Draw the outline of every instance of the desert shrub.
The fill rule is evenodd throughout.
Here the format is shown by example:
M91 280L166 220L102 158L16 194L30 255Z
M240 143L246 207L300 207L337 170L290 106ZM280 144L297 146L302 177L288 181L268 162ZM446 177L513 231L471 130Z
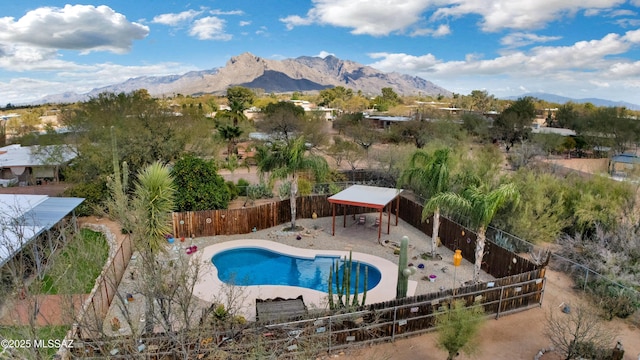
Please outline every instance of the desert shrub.
M251 184L246 179L242 178L240 178L237 182L236 186L237 186L239 196L247 196L247 187Z
M630 316L640 308L640 300L636 294L631 293L631 291L621 288L603 279L604 280L599 280L593 281L587 285L591 295L595 297L601 308L602 308L607 319L611 320L615 317L626 318Z
M312 182L307 179L303 178L299 178L298 181L298 194L302 196L306 196L311 194L312 192L313 187Z
M232 181L226 181L225 184L228 190L229 190L230 198L231 200L236 199L239 195L239 190L236 184Z
M247 195L250 199L254 199L269 198L273 197L273 194L270 188L265 183L261 183L259 184L249 185L247 188Z

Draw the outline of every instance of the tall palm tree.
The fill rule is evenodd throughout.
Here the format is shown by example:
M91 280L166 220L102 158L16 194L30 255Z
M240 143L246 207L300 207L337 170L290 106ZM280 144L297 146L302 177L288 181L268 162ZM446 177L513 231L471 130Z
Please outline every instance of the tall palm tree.
M399 180L399 185L410 185L422 196L432 197L449 190L450 179L449 175L451 166L450 149L448 148L436 149L432 154L419 150L413 153L410 159L409 168L403 171ZM433 212L433 225L431 251L432 256L437 256L437 243L439 234L440 218L440 207L436 206L433 210L428 210L425 205L422 215L422 221L425 221Z
M264 148L258 151L259 156L257 160L258 171L262 174L269 173L270 180L281 179L289 179L291 184L290 189L291 227L292 230L296 228L296 198L298 190L298 176L301 171L312 171L317 181L323 179L328 172L328 165L325 159L321 156L309 153L305 143L305 139L302 136L285 142L274 142L266 152Z
M504 205L510 202L517 204L519 201L520 195L514 183L508 183L491 190L486 184L468 186L461 194L449 192L439 194L431 198L425 205L424 210L428 211L432 211L436 208L444 209L449 212L456 212L468 216L471 226L475 227L477 235L475 254L475 259L473 281L477 283L479 280L486 239L486 231L488 226L499 209Z

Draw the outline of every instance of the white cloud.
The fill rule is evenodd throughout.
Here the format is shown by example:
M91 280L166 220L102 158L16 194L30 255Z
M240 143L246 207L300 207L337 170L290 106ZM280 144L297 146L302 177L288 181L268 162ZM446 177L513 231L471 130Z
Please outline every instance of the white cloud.
M481 15L483 19L479 24L483 31L497 31L501 29L518 29L523 30L544 28L550 22L568 16L573 16L579 11L583 10L596 11L600 9L608 9L622 4L627 0L542 0L532 1L492 0L485 1L467 0L451 1L451 6L439 8L434 14L434 19L445 17L458 17L471 14Z
M410 34L413 36L420 36L429 35L435 37L440 37L445 36L451 34L451 30L449 26L449 25L444 24L440 24L436 29L426 28L415 30Z
M442 36L450 33L449 24L438 24L443 20L455 19L470 15L479 15L481 19L479 25L483 31L494 32L503 29L529 30L543 28L550 22L573 16L581 10L587 15L594 15L603 11L610 12L611 16L629 15L629 10L613 10L617 6L624 4L627 0L539 0L526 2L509 0L411 0L399 1L377 0L313 0L313 6L304 16L292 15L279 19L290 30L297 26L316 24L350 28L352 33L360 35L384 36L393 33L408 33L414 36L421 35Z
M191 20L200 15L203 11L189 10L184 12L176 13L170 13L158 15L153 18L152 22L155 23L172 26L176 26L182 23L191 21Z
M240 21L239 24L239 26L243 27L246 26L250 25L253 22L249 21Z
M196 37L201 40L215 40L228 41L232 39L232 35L225 33L225 27L226 21L222 19L215 17L205 17L194 21L194 22L189 32L190 35Z
M287 29L290 30L297 26L301 26L310 25L314 23L314 20L310 18L303 18L297 15L291 15L284 18L278 19L282 22L285 23Z
M0 18L0 41L14 43L41 48L77 50L87 53L91 51L108 51L120 54L130 51L134 40L142 39L148 35L149 27L137 23L128 21L124 15L117 13L107 6L77 5L67 5L63 8L47 7L40 8L30 11L16 21L10 17Z
M534 34L532 33L516 32L510 34L506 36L501 39L500 43L505 46L511 48L521 47L535 43L539 43L553 41L561 39L561 36L543 36Z
M640 41L640 29L623 34L608 34L599 39L588 41L580 41L568 46L539 46L527 51L516 51L489 59L484 59L476 54L470 54L463 60L445 61L430 54L418 56L401 53L370 53L370 57L376 61L369 66L388 72L398 71L426 78L455 92L468 93L473 90L488 87L496 91L495 96L513 95L514 91L519 92L518 87L525 83L527 88L574 97L583 92L589 96L616 99L628 98L629 92L637 91L640 87L640 61L624 59L620 56Z
M321 52L317 55L315 55L315 57L319 57L324 59L325 58L328 56L335 56L335 54L333 53L328 52L323 50L324 51L319 51Z
M479 23L482 30L491 32L506 28L523 30L543 28L551 21L573 16L579 11L586 10L593 12L599 9L608 9L623 4L627 0L541 0L531 1L495 0L479 1L473 0L450 1L450 6L439 8L434 14L433 19L452 17L459 17L471 14L478 14L484 19Z
M415 0L395 1L391 2L387 0L353 0L349 1L339 0L315 0L313 9L309 10L305 18L295 15L280 19L290 29L296 26L309 25L315 23L341 27L352 28L352 33L357 35L364 34L379 36L387 35L394 32L402 32L421 19L421 14L437 0Z
M245 12L241 10L223 11L219 9L215 9L208 12L212 15L220 16L231 15L243 15L244 13Z

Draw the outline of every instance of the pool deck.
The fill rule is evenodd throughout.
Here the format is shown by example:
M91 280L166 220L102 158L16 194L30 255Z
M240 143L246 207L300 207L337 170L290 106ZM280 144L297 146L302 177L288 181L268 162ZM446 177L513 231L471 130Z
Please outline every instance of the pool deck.
M308 249L295 247L272 241L256 239L242 239L223 242L208 246L202 250L201 259L205 264L205 268L210 268L199 279L194 288L194 294L199 298L207 302L215 302L225 304L230 303L227 297L229 285L222 282L218 277L218 271L211 261L213 256L222 251L239 248L259 248L297 257L313 258L319 255L349 257L349 251L343 250ZM241 310L242 315L249 320L254 320L256 316L256 299L295 298L302 295L306 306L311 309L328 309L328 293L300 287L290 286L260 285L258 286L239 286L241 295L237 297L242 303L236 303L232 305ZM376 303L396 299L397 265L389 260L374 255L357 252L352 252L352 260L374 265L381 272L381 280L374 288L367 291L366 303ZM409 280L408 296L412 296L416 293L417 281Z

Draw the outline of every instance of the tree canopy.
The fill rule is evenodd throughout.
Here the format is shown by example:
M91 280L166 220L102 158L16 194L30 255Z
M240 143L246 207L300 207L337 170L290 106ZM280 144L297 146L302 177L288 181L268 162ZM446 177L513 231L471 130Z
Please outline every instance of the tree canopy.
M231 198L230 192L221 176L217 174L217 168L212 160L207 161L192 155L187 154L180 158L175 164L172 170L172 174L176 188L176 211L193 211L219 209L226 209Z

